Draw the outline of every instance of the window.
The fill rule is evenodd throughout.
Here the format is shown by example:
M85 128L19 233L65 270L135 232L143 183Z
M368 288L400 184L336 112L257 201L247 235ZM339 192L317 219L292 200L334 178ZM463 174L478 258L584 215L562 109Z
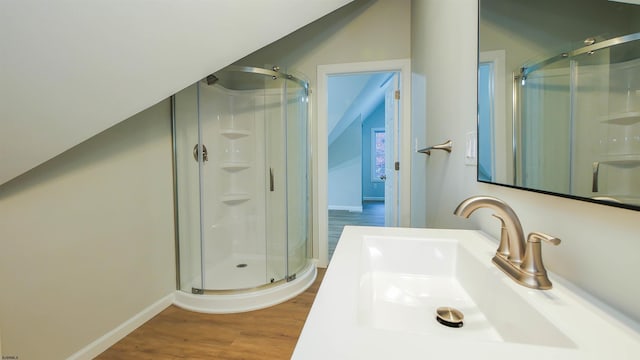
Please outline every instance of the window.
M371 158L371 182L381 182L386 178L385 173L385 132L384 128L373 128L371 132L371 141L372 145Z

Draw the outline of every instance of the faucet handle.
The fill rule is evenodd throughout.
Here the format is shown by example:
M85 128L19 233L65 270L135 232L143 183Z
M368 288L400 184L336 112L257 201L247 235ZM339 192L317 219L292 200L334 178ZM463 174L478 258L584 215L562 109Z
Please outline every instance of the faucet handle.
M553 245L558 245L562 242L559 238L544 233L538 232L532 232L528 235L527 242L531 242L535 243L536 242L540 243L541 241L542 240L546 242L550 243Z
M561 240L553 236L539 232L533 232L528 235L524 258L520 268L524 271L533 275L540 276L546 278L546 270L542 261L541 246L541 242L544 241L554 245L560 244ZM551 284L549 281L549 288Z

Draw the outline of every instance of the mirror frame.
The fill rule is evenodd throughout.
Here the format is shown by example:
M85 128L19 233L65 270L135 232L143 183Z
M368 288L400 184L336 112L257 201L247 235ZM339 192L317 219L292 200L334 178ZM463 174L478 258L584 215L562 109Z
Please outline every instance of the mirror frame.
M493 182L480 179L480 168L477 163L480 157L480 128L479 117L480 113L479 108L479 95L478 91L480 78L479 75L481 51L480 47L481 15L481 4L483 0L478 0L477 29L477 43L476 66L476 148L477 155L476 170L476 182L483 183L518 190L522 190L535 193L554 196L569 199L581 201L596 204L631 210L640 211L640 205L627 204L603 200L563 193L524 187L505 183ZM515 125L514 115L512 113L510 121L508 113L506 116L506 122L511 122L512 126L512 132L511 136L514 137ZM513 95L508 97L509 89L505 89L506 101L510 100L513 101Z

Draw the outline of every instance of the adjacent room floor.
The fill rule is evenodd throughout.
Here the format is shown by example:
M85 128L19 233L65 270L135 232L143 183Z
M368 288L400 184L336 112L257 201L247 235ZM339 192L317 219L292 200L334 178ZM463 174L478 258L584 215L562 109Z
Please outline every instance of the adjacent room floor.
M266 309L236 314L205 314L192 312L171 306L140 327L96 358L101 360L118 359L206 359L237 360L290 359L296 343L324 275L326 269L318 269L318 276L312 286L303 293L284 303Z
M329 210L328 229L328 234L329 260L332 257L343 229L347 225L372 226L385 226L385 217L384 202L380 201L363 201L363 212L352 212L344 210Z

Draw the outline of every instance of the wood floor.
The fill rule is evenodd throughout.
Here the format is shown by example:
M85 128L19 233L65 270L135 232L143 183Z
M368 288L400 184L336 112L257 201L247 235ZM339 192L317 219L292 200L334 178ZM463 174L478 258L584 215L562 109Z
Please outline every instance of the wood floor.
M100 355L96 359L102 360L121 359L173 359L268 360L290 359L296 343L324 275L326 269L318 269L318 277L312 286L297 297L286 302L266 309L237 314L204 314L187 311L174 306L169 307ZM362 213L333 210L329 211L329 240L330 256L333 254L344 225L384 226L384 202L364 202Z
M204 314L187 311L174 306L169 307L96 358L101 360L118 359L241 359L245 360L290 359L296 343L324 275L326 269L318 269L318 277L312 286L299 296L284 303L266 309L237 314Z
M384 202L380 201L363 201L363 212L352 212L344 210L329 210L328 227L328 236L329 260L332 257L343 229L347 225L370 226L385 226L385 219Z

